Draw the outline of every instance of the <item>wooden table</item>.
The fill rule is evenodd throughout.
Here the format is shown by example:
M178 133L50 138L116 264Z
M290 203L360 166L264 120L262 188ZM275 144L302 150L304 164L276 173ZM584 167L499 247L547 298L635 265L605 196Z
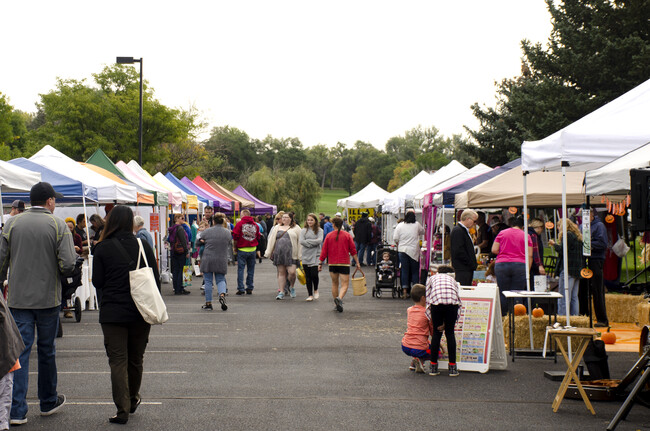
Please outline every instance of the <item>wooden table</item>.
M572 380L575 382L577 388L589 411L595 416L595 412L586 394L576 373L576 370L584 354L588 344L597 333L593 328L554 329L549 326L548 331L552 340L555 338L556 344L559 348L567 364L568 369L552 404L553 410L556 413L561 403ZM564 347L560 341L562 338L567 339L567 346L569 337L573 338L577 338L579 342L572 360L570 360Z

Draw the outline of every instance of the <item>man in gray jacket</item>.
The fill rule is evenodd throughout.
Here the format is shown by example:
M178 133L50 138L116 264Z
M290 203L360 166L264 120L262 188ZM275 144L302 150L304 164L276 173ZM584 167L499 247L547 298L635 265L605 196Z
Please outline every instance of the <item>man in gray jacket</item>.
M62 293L60 275L73 271L76 259L71 232L63 220L53 215L56 199L64 196L55 192L50 183L41 182L34 185L30 192L31 208L23 213L12 218L5 224L0 241L0 283L7 279L7 273L9 269L9 285L7 302L22 337L25 347L19 358L22 368L15 372L12 405L10 415L10 424L19 425L27 422L27 409L26 395L28 390L29 358L36 333L38 340L38 392L41 415L46 416L56 413L65 402L65 396L57 394L57 376L54 341L57 334Z

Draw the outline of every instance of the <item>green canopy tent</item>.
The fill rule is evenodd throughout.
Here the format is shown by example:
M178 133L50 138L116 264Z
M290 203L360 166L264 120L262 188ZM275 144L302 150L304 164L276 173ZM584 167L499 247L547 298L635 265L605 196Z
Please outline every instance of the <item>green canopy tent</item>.
M86 162L102 168L112 173L138 189L145 191L154 195L155 205L158 206L167 206L169 203L168 193L165 191L152 190L145 184L139 183L136 178L133 178L124 174L108 157L101 149L97 149L89 158Z

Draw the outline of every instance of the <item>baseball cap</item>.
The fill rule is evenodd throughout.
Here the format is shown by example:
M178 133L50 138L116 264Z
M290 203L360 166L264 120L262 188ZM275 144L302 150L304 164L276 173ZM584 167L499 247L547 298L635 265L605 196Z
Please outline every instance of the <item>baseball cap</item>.
M24 211L25 209L25 202L21 200L16 200L12 202L12 208L16 208L21 211Z
M30 191L30 202L44 202L48 199L53 197L59 199L65 197L60 193L56 192L50 183L44 182L39 182L32 187Z
M342 213L340 212L338 212L334 215L337 217L341 217L342 215Z
M368 218L370 222L374 222L375 221L373 217L370 217Z

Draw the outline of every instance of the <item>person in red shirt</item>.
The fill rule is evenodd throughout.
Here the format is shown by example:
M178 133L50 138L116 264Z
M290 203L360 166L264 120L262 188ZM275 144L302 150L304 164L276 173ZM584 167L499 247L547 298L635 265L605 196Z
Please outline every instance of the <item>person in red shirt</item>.
M235 226L232 234L237 252L237 263L238 267L237 284L237 295L252 294L254 287L254 273L258 242L260 235L259 227L254 219L250 216L250 212L247 208L241 211L242 218ZM247 267L246 286L244 288L244 271Z
M413 286L411 293L411 298L415 304L407 309L407 330L402 339L402 349L405 354L413 358L410 369L414 370L418 373L424 373L424 362L431 359L429 338L433 332L432 323L426 313L426 291L424 285L417 284Z
M360 269L360 263L357 256L357 252L353 241L351 235L342 229L343 223L343 218L336 216L332 221L334 229L325 239L323 243L318 269L319 273L322 269L324 259L328 259L329 270L332 282L332 293L337 312L343 312L343 303L342 299L345 295L348 289L350 273L350 255L354 259L357 269Z

